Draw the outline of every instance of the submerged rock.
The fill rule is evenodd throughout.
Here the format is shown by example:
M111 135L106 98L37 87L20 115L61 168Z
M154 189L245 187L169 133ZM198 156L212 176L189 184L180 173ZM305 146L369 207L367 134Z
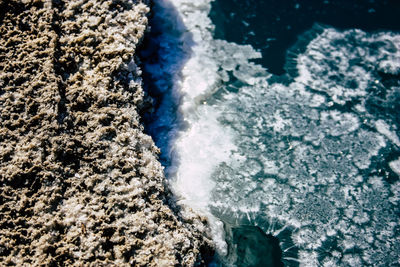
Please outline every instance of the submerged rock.
M40 0L0 1L0 222L0 262L5 265L111 265L162 266L203 264L205 255L213 250L205 234L208 230L203 220L189 211L175 212L169 207L162 168L157 159L158 150L150 137L144 134L138 113L146 103L141 84L141 72L134 60L135 50L146 29L148 8L146 1L78 0L74 1Z
M263 230L256 226L251 226L243 225L245 226L237 227L232 229L233 235L233 243L235 244L234 249L236 249L236 254L237 260L236 262L237 266L251 266L255 267L259 266L268 267L282 267L284 266L281 260L282 252L279 244L279 240L271 235L266 234Z

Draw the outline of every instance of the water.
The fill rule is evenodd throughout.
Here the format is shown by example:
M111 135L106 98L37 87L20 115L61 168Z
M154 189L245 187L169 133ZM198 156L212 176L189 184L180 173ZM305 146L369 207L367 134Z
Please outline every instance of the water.
M218 39L222 39L240 44L250 44L262 53L262 58L258 61L272 73L277 74L284 74L286 71L284 67L287 50L291 48L297 40L298 36L311 29L315 22L332 26L339 29L348 29L355 28L367 31L373 31L385 29L400 30L400 24L397 17L400 10L400 2L395 0L365 1L353 1L339 0L331 1L317 0L301 1L295 0L277 1L255 0L219 0L212 2L212 9L209 15L215 25L214 36Z
M143 51L145 78L149 93L155 98L155 111L146 117L147 128L162 151L161 159L165 167L169 182L178 203L192 208L209 217L219 257L212 265L247 266L395 266L400 264L399 213L400 186L399 182L400 168L399 112L400 108L400 34L396 33L400 25L393 18L399 7L397 3L389 1L357 3L356 7L348 2L332 4L328 1L314 1L307 6L299 2L288 3L286 7L270 1L174 0L155 1L152 35ZM275 14L281 18L274 24L270 17ZM288 32L282 32L280 28L292 25ZM294 18L297 13L301 19L297 26ZM344 15L346 10L357 15Z

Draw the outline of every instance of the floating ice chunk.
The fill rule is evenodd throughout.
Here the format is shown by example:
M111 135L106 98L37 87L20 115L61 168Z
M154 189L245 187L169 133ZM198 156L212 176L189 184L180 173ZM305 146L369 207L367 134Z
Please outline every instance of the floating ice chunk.
M270 174L274 175L278 174L279 168L277 166L276 162L272 160L270 160L266 158L262 157L262 161L264 166L264 173L266 174Z
M274 120L266 124L270 127L272 127L275 132L279 132L283 130L286 126L290 126L291 124L291 120L285 119L283 119L279 111L276 111L274 115L273 115Z
M390 190L392 194L392 195L389 200L395 205L400 201L400 182L398 181L390 185ZM398 167L400 167L399 165ZM399 160L400 162L400 159ZM400 163L399 164L400 166Z
M314 94L316 95L313 95L312 100L310 104L310 107L316 107L320 106L324 103L326 102L326 98L323 96L318 94Z
M376 134L372 132L362 130L358 132L357 138L361 142L353 147L353 154L354 163L358 168L363 169L367 169L371 162L371 157L378 155L379 150L386 145L384 138L380 135ZM367 147L367 150L362 147Z
M400 158L396 160L389 163L390 168L399 176L400 176Z
M399 147L400 147L400 141L396 133L390 130L390 126L387 124L382 120L378 120L375 122L375 126L378 131L379 132L385 136L391 141Z
M318 254L316 251L308 252L310 251L301 250L299 253L299 260L301 264L301 266L319 266L318 258Z
M338 136L342 135L347 134L356 130L359 126L359 121L357 117L353 114L349 113L341 113L337 111L331 111L327 112L323 111L325 112L321 112L321 123L325 125L326 125L326 129L327 133L333 136Z

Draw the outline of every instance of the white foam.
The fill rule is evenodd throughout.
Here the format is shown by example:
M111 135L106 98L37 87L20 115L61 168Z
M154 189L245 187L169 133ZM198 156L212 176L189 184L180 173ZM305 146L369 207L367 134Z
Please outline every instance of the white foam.
M175 175L176 177L173 183L173 187L182 198L181 202L189 205L201 211L205 212L210 201L211 191L214 187L214 183L210 178L214 167L220 162L228 162L231 152L235 147L232 139L233 135L228 128L223 128L217 120L219 114L209 106L199 106L196 111L206 119L193 121L191 123L185 131L181 133L174 146L179 158L179 167Z

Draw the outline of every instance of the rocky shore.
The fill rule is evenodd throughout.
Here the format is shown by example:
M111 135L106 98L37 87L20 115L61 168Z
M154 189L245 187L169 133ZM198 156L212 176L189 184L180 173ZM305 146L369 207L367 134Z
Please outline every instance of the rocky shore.
M135 62L135 51L147 28L148 1L112 0L0 0L0 261L0 265L66 266L186 266L201 265L212 249L206 234L208 230L204 220L188 211L180 211L169 204L162 168L157 159L158 150L151 138L143 133L139 113L146 105L139 69Z

